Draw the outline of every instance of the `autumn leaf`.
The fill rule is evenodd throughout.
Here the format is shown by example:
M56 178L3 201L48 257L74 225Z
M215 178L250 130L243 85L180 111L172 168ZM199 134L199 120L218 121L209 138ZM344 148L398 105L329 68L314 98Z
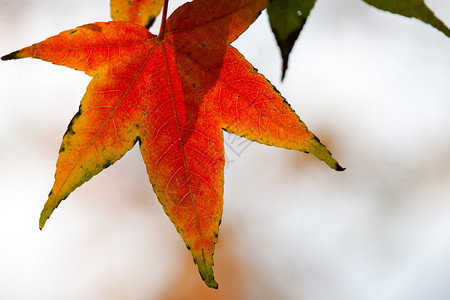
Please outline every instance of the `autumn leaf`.
M2 57L3 60L32 57L80 70L93 77L81 102L79 110L70 123L61 144L53 188L41 214L40 229L60 202L79 186L118 160L138 142L152 186L160 202L190 251L207 286L218 288L213 273L213 255L223 208L224 151L222 130L268 145L310 152L335 170L343 170L326 148L307 128L276 89L230 44L253 22L268 4L268 0L216 1L210 6L210 0L196 0L180 6L163 25L157 37L142 26L127 22L94 23L63 32L44 41ZM167 6L162 13L164 21Z
M284 79L288 64L289 56L295 43L309 16L310 12L314 6L316 0L272 0L267 9L270 25L280 49L282 58L282 79ZM431 9L427 6L423 0L362 0L365 2L379 9L404 16L415 18L431 25L446 35L450 37L450 30L442 21L437 18Z
M362 0L365 2L379 9L386 11L404 16L409 17L415 18L424 22L431 25L443 33L450 38L450 30L442 21L437 18L431 9L430 10L423 0Z
M148 28L152 25L155 19L160 12L163 4L163 0L111 0L110 5L111 10L111 14L113 21L126 21L136 23Z
M288 67L288 62L290 53L300 33L304 26L311 11L315 4L316 0L273 0L268 6L267 11L271 28L275 36L278 45L280 49L283 62L282 65L282 79L284 79L286 71Z

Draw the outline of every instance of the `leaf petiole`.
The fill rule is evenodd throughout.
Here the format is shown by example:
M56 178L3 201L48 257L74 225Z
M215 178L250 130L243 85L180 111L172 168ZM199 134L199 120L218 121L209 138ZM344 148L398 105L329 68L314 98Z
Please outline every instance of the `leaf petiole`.
M159 33L157 37L158 40L161 41L164 39L166 27L166 20L167 16L168 4L169 0L164 0L163 8L162 19Z

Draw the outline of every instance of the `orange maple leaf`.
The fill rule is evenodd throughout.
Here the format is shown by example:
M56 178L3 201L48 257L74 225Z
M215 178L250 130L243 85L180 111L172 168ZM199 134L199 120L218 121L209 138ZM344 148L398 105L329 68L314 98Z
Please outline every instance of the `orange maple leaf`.
M307 128L276 89L230 44L253 22L268 4L269 0L215 1L213 6L209 0L195 0L180 7L167 20L166 26L157 37L140 25L126 22L94 23L68 30L39 43L4 56L3 60L32 57L80 70L93 77L82 100L78 113L73 117L63 138L56 169L55 182L40 217L40 229L60 202L79 186L119 159L138 142L154 190L160 202L190 251L207 286L218 288L213 273L213 255L223 208L224 151L222 130L268 145L310 152L334 169L343 170L327 149Z

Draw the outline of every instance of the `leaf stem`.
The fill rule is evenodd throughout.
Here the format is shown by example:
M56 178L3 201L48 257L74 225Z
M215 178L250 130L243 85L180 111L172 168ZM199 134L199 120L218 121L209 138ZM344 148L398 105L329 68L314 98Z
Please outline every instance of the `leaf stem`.
M157 37L158 40L161 41L164 39L166 27L166 20L167 16L168 4L169 0L164 0L163 8L162 19L159 33Z

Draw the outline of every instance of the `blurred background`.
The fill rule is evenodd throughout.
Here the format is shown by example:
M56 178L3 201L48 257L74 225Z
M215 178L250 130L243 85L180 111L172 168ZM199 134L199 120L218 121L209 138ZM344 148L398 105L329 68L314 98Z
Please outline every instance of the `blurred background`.
M225 136L227 155L223 219L215 256L215 272L220 290L211 290L203 284L189 253L154 195L137 147L115 164L72 193L54 213L42 233L38 228L38 217L52 185L60 142L70 120L76 112L90 78L83 73L37 60L29 59L0 62L0 299L7 299L343 299L347 300L396 299L450 299L450 39L430 26L415 20L379 11L359 0L319 0L293 50L285 81L281 83L281 59L265 13L234 44L258 70L276 86L308 126L328 147L336 159L348 170L335 172L310 155L246 142L233 136ZM109 1L0 0L0 54L4 55L76 26L96 21L110 21ZM450 1L426 0L441 20L450 26ZM171 11L183 2L171 0ZM159 17L150 31L158 33Z

